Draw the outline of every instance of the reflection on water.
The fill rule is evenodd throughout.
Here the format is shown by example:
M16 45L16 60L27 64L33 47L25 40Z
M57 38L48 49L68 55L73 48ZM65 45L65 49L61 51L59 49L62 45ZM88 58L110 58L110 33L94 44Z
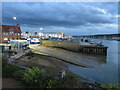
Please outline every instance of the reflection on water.
M85 54L81 54L79 55L83 57L80 58L84 60L83 61L85 60L86 61L90 64L95 66L95 68L86 68L80 67L73 65L69 65L69 70L79 75L89 79L95 82L102 83L110 83L117 84L118 82L118 57L120 53L118 49L118 43L120 42L116 41L108 41L107 40L103 41L104 45L107 46L108 46L107 55L108 56L92 55ZM75 58L77 58L76 56Z
M87 58L90 59L88 62L90 61L92 63L96 62L98 64L103 64L107 63L107 59L106 61L107 57L108 56L103 55L99 55L91 54L87 54L79 53L83 56L85 57L81 59L83 59ZM86 55L87 55L87 56L86 57Z

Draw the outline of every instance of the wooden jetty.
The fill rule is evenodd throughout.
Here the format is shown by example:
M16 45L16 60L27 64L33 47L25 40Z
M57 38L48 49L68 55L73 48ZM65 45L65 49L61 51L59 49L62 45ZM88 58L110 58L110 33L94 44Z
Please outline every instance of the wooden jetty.
M103 46L96 46L88 45L90 46L86 45L81 45L79 51L82 52L92 54L96 54L103 55L107 55L107 48L109 47Z

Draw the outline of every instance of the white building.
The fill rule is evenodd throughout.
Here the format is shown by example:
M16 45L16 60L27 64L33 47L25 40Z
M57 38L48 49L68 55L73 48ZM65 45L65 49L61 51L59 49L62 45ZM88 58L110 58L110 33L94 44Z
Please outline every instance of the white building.
M43 36L48 37L55 37L60 38L64 37L64 33L62 32L42 32L37 34L41 37Z

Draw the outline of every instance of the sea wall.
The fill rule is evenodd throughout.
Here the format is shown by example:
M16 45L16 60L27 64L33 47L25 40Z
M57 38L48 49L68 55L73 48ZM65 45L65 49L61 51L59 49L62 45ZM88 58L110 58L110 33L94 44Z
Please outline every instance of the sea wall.
M81 45L80 42L76 42L62 41L58 41L46 40L42 40L41 43L43 46L52 47L62 48L67 50L76 51L84 53L92 54L107 55L107 48L109 47L102 46L88 45L90 46L86 45L88 46L84 45Z
M79 43L80 42L75 42L61 41L56 41L46 40L42 40L41 43L43 46L53 47L57 47L62 48L73 51L79 51L80 46Z

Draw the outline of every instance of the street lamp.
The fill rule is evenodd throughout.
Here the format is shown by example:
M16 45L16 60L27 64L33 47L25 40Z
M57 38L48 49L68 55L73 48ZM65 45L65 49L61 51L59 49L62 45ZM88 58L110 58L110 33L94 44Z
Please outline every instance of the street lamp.
M12 18L15 20L18 18L14 17Z
M41 32L43 29L44 28L40 28Z
M43 28L40 28L40 32L41 30L40 35L40 40L42 38L43 32Z
M19 50L20 45L19 44L19 40L17 45L18 49ZM14 15L13 20L17 20L17 19ZM18 39L18 36L17 37Z

